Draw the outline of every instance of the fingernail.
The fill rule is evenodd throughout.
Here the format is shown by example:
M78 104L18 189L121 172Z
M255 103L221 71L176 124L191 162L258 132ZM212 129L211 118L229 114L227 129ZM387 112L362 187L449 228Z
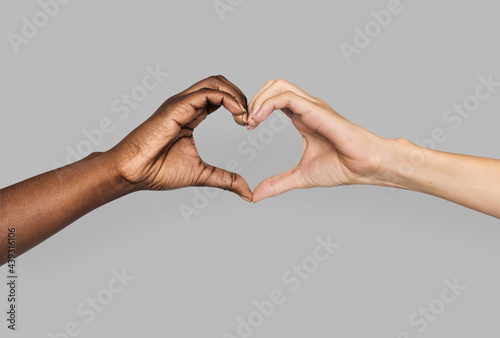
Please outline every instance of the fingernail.
M247 119L247 115L245 112L242 117L243 121L245 124L246 126L248 121Z
M260 115L261 111L262 110L259 110L255 112L252 117L254 119Z
M251 202L253 201L249 198L242 196L240 196L241 198L247 202Z

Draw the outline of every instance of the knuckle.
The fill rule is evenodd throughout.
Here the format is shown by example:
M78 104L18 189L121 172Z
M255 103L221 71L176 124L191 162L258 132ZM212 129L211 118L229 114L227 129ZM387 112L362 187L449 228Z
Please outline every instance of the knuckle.
M206 82L206 85L211 88L218 89L220 82L221 84L221 80L219 76L220 75L213 75L209 77L208 77L205 82Z
M275 84L281 87L287 85L288 83L287 81L282 78L279 78L279 79L275 81Z
M205 96L211 93L212 91L212 89L210 88L205 87L201 89L197 92L200 94Z
M285 98L286 102L286 106L289 106L294 99L295 99L296 95L291 91L287 91L283 93L283 97Z

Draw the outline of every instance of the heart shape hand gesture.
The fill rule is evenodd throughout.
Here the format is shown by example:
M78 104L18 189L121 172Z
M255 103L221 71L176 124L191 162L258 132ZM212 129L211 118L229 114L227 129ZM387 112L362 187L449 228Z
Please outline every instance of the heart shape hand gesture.
M498 205L500 198L500 160L445 153L420 147L405 139L390 140L376 135L342 117L324 101L314 97L284 80L269 81L248 104L245 96L237 87L221 75L204 80L167 100L152 116L108 152L94 152L82 160L0 190L0 235L6 235L14 223L21 234L26 233L16 253L22 253L48 238L87 213L126 194L139 190L169 190L192 186L206 186L220 188L234 192L247 201L257 202L293 189L360 184L387 186L422 192L448 200L500 218ZM254 130L276 110L282 110L291 120L303 139L303 153L300 162L290 170L262 181L252 193L246 181L239 175L207 164L200 157L193 138L193 131L201 122L223 105L232 115L236 123ZM7 255L0 255L0 266L9 260ZM7 253L7 240L4 244L0 251Z
M249 104L241 90L222 76L214 76L200 82L167 100L149 119L130 134L112 150L117 168L124 179L136 186L136 190L169 190L192 186L207 186L220 188L234 192L247 201L257 202L293 189L336 186L350 184L376 184L378 168L382 159L380 152L385 140L350 122L334 111L325 101L311 96L297 87L283 80L269 81L256 95ZM265 180L258 185L252 193L247 183L241 176L207 164L199 156L193 137L193 130L208 116L223 105L233 116L235 122L250 129L255 129L276 110L282 110L291 120L304 139L302 160L291 170Z

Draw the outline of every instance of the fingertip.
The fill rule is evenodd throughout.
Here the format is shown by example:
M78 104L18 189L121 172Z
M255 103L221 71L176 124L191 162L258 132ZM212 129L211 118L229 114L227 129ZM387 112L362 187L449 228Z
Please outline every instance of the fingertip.
M262 119L259 119L259 116L263 114L261 112L262 110L263 109L256 111L254 110L251 114L248 120L248 123L246 123L250 126L249 130L252 130L258 127L261 122L263 122Z
M252 201L253 204L255 204L261 201L262 199L263 198L258 199L254 197Z
M247 110L242 103L239 103L239 105L243 114L244 112L246 115L247 111Z
M240 196L240 198L247 202L252 203L253 201L253 199L245 196Z
M300 184L297 181L299 173L296 168L296 167L288 171L272 177L268 178L264 180L260 183L255 188L253 192L253 201L258 202L264 199L277 196L294 189L299 189L304 187Z
M261 182L261 183L257 185L253 192L253 203L257 203L270 196L267 196L265 190L265 182Z
M255 121L254 122L258 123L262 122L260 118L262 115L262 109L263 111L262 106L260 109L256 110L252 116L251 120Z
M237 124L241 126L247 126L247 122L245 122L245 116L244 114L242 115L233 115L233 119L235 122Z
M248 184L244 178L241 175L232 173L230 174L235 178L229 189L230 190L237 194L244 200L248 202L252 202L253 200L253 194Z
M246 126L248 123L248 115L247 110L244 106L244 105L238 102L235 97L227 93L225 93L226 97L230 99L224 100L223 103L224 108L230 112L233 116L233 118L237 124L241 125L242 126Z
M241 115L245 113L246 113L246 109L244 108L243 104L238 101L238 99L229 93L225 92L222 92L225 98L228 98L228 100L224 100L222 104L229 111L234 115Z

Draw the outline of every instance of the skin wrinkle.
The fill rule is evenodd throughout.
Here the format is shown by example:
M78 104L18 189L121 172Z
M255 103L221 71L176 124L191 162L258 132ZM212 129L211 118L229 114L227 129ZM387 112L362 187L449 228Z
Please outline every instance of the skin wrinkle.
M236 175L235 173L231 173L231 178L230 191L233 187L233 185L236 180Z
M291 170L264 180L254 190L254 203L278 195L306 183L305 188L338 186L356 184L363 184L393 187L421 192L439 197L500 218L500 176L500 160L489 159L462 155L456 156L420 147L407 140L382 138L351 122L339 114L324 101L311 96L292 84L280 79L274 82L270 79L250 102L252 112L263 111L262 116L257 116L259 123L252 116L248 129L252 130L256 128L276 110L281 110L291 119L294 126L303 137L304 143L302 160L294 167L297 171ZM411 165L415 160L411 155L417 153L424 154L424 160L416 165ZM477 174L471 176L471 170ZM453 166L453 172L448 171Z
M209 175L202 181L204 182L200 182L200 178L208 169L208 165L207 167L206 163L202 162L200 163L203 167L199 177L195 180L195 184L199 186L206 186L207 184L207 183L213 175L216 169L216 167L211 165L212 169Z
M0 233L5 234L11 225L15 224L18 231L27 235L20 237L18 255L35 246L84 215L105 204L138 190L171 190L198 185L204 174L208 176L203 183L214 187L232 191L248 200L256 202L296 188L331 187L352 184L370 184L412 190L439 197L484 213L500 218L500 160L445 153L420 147L404 139L387 139L371 133L341 116L323 101L316 102L306 93L282 79L277 90L271 86L260 91L251 102L266 102L264 120L272 114L271 108L282 109L302 136L307 137L300 163L291 170L263 181L252 192L241 176L213 166L208 175L208 165L201 160L193 138L193 130L212 112L223 106L230 112L237 123L241 124L238 117L247 108L238 105L247 100L239 89L218 77L212 77L195 84L186 91L164 102L154 114L109 151L94 154L61 169L48 172L0 190ZM0 266L7 261L6 241L0 241ZM412 164L412 156L415 152L423 155L417 166ZM251 120L248 127L254 129L260 124ZM373 156L380 161L380 165L374 169ZM209 89L215 80L219 90ZM272 94L286 91L284 95Z
M194 129L211 113L223 106L232 114L238 124L242 124L238 116L243 113L240 104L246 107L246 98L238 88L219 77L214 76L195 84L183 92L173 96L162 104L154 114L122 140L119 144L106 152L92 154L82 160L65 167L40 175L0 190L1 201L0 208L0 233L5 234L10 224L15 224L18 232L26 234L19 238L19 254L37 245L87 213L118 198L139 190L172 190L202 184L231 191L251 201L252 193L245 181L240 176L204 163L200 158L193 137ZM0 241L0 265L7 261L4 241Z
M200 158L199 161L198 166L202 168L199 173L195 180L194 179L194 184L197 185L201 185L200 183L200 179L201 177L204 173L207 168L205 164L205 163L202 162Z

